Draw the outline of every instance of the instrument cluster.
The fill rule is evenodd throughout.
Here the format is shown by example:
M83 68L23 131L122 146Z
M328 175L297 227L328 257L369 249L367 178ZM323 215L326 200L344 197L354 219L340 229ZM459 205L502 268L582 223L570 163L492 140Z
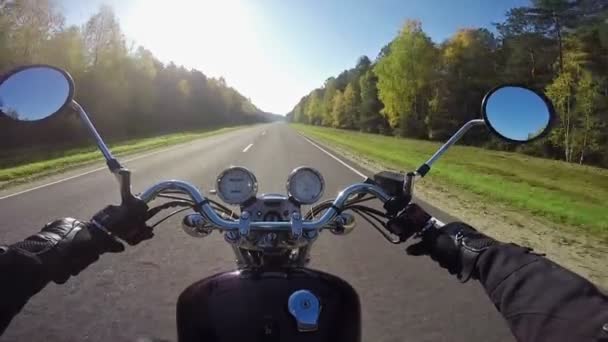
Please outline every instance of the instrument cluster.
M306 205L313 204L320 200L324 193L325 183L320 172L310 167L299 167L292 171L288 177L286 185L287 196L279 195L264 195L257 198L258 183L254 174L245 167L233 166L223 171L216 180L216 190L219 197L227 204L238 205L250 212L255 220L262 221L279 221L288 220L294 210L299 210L300 205Z

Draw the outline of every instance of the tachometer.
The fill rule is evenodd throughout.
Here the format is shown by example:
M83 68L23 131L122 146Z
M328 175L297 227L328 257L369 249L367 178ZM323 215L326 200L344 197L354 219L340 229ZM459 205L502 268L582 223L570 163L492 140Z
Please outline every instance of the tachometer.
M302 204L312 204L318 201L322 197L324 189L324 181L322 175L315 169L308 167L299 167L290 174L287 184L287 191L290 197Z
M217 179L216 187L218 196L226 203L235 205L243 203L256 196L258 188L257 180L252 172L243 167L230 167L222 172Z

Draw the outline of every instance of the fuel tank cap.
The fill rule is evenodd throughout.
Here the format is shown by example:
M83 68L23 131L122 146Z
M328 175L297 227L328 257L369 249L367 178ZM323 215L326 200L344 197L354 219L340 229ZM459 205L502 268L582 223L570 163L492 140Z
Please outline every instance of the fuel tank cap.
M312 332L318 330L318 320L320 315L321 307L319 299L311 292L307 290L299 290L291 294L288 301L288 310L295 319L298 327L298 331L303 332Z

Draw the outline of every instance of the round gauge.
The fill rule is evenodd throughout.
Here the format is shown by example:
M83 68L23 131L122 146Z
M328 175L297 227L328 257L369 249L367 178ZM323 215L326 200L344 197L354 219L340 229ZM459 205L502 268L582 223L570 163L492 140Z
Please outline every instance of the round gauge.
M299 167L292 172L288 178L287 189L289 195L294 199L301 204L312 204L318 201L322 197L324 189L324 181L322 175L315 169L308 167Z
M216 187L218 196L226 203L235 205L244 203L251 198L256 196L257 192L257 181L253 173L244 167L230 167L222 172L217 179Z

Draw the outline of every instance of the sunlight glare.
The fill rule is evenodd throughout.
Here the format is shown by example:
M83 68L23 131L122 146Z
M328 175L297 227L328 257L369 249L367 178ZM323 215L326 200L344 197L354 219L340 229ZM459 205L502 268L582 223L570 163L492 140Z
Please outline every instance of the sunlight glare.
M125 29L138 45L143 45L149 49L164 62L175 61L176 64L199 69L209 76L214 77L224 76L229 83L263 109L268 110L267 106L278 108L279 104L272 104L274 96L281 96L280 85L286 78L279 65L272 62L273 58L268 58L268 48L264 49L264 34L258 31L260 18L256 16L255 9L240 0L173 0L168 2L164 0L137 0L122 24Z

